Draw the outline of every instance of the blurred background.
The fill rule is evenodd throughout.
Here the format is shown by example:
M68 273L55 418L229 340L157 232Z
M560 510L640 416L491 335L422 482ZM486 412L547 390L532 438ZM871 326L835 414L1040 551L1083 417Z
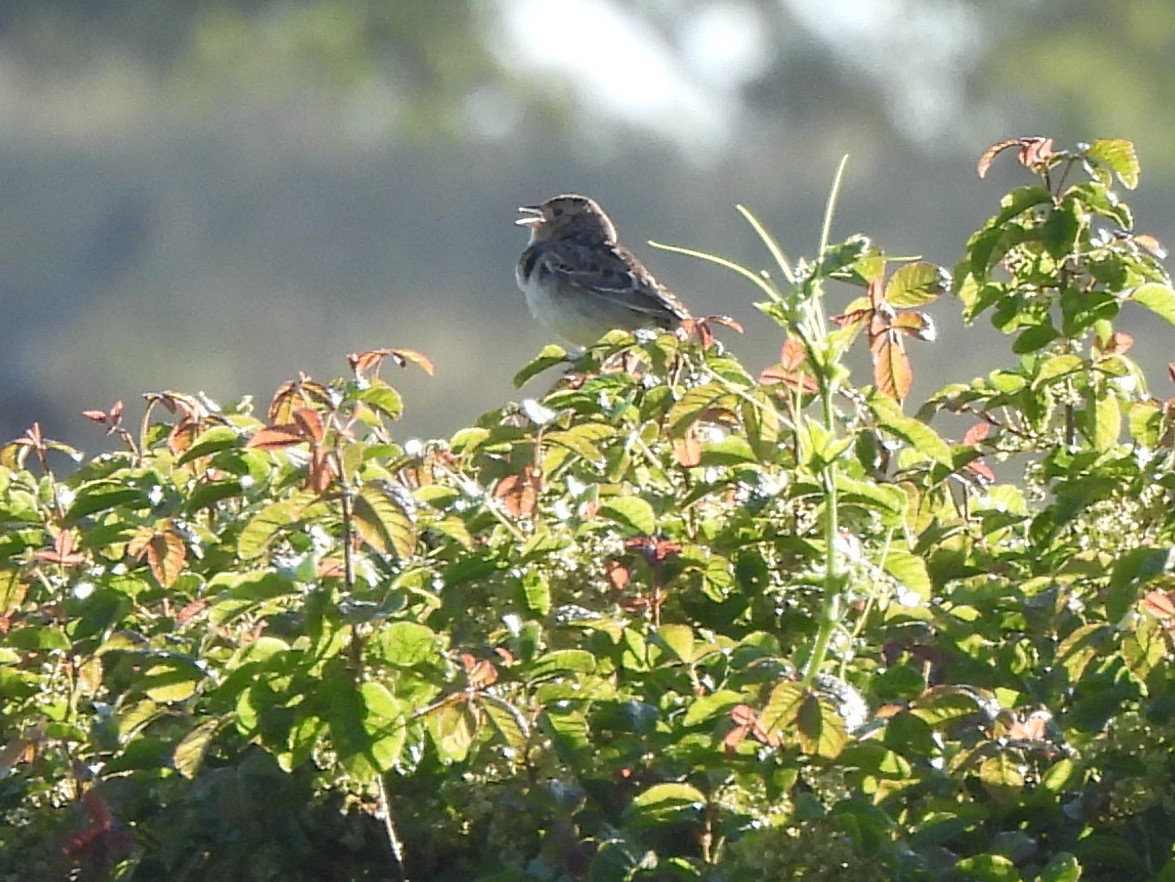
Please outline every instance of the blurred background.
M1062 147L1104 136L1135 140L1143 164L1142 189L1129 197L1139 228L1175 244L1175 18L1164 0L558 0L0 0L0 438L13 438L37 419L47 435L95 452L106 442L78 412L124 399L134 420L146 390L201 391L223 403L251 393L264 405L278 384L303 370L323 380L346 374L345 353L382 346L415 347L436 362L436 377L384 368L408 399L402 435L446 436L487 408L546 388L549 374L516 393L509 379L550 337L529 316L512 276L526 233L513 225L516 207L572 190L595 196L613 216L624 240L697 313L727 313L747 323L746 336L721 335L753 371L776 360L780 338L752 308L757 293L736 277L696 260L647 247L648 238L713 252L762 268L769 259L733 206L744 202L768 225L793 258L814 253L829 185L842 154L851 154L833 234L867 233L892 255L915 255L953 266L969 233L993 213L1003 191L1027 179L1006 155L985 183L975 178L975 160L987 145L1006 136L1052 135ZM911 344L920 396L1010 356L985 349L992 335L960 334L956 304L946 299L930 308L941 327L938 344ZM1149 368L1175 359L1171 329L1152 322L1136 351Z

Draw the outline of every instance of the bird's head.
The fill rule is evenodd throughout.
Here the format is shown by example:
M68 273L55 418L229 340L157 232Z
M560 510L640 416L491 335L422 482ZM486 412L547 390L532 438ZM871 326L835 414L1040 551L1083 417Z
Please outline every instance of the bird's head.
M554 197L536 206L521 206L518 211L524 216L516 220L516 224L527 227L531 233L531 242L573 234L581 241L615 244L617 235L614 225L595 200L581 195L567 194Z

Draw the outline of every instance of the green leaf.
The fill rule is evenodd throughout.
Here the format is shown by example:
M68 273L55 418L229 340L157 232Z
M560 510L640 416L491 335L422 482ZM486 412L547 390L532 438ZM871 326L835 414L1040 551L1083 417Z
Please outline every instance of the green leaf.
M104 480L86 484L79 488L73 501L66 513L66 523L72 524L90 515L117 508L122 508L133 511L151 508L145 493L138 486L129 486L122 481Z
M196 693L200 683L206 676L204 672L194 661L177 657L171 657L155 661L146 668L140 681L146 695L153 701L162 703L181 702L189 698Z
M556 344L548 344L541 350L539 354L516 373L513 379L514 388L519 388L532 378L550 367L566 362L568 358L566 349Z
M528 611L543 618L549 613L551 606L551 594L549 582L545 574L537 569L528 569L524 574L522 580L524 594Z
M461 762L466 758L477 731L477 720L465 701L454 704L442 704L426 716L426 724L441 761L445 763Z
M1132 292L1131 299L1147 308L1171 324L1175 324L1175 291L1167 284L1156 282L1150 282L1140 286Z
M609 519L625 528L631 534L642 536L652 536L656 531L656 515L651 505L645 500L635 496L618 496L606 498L598 508L598 515Z
M565 431L556 431L545 434L544 438L548 443L564 447L594 466L601 466L607 461L597 444L616 435L615 428L599 423L583 423Z
M520 758L525 750L529 739L529 728L520 710L501 698L484 693L479 699L486 716L498 737Z
M1106 390L1100 390L1092 406L1086 410L1086 420L1089 439L1094 449L1100 453L1105 453L1117 444L1121 431L1122 414L1118 399Z
M553 651L540 656L527 669L527 682L533 683L558 676L591 673L596 670L596 657L587 650L571 649Z
M371 387L354 392L354 399L363 402L390 419L399 419L403 412L403 399L399 392L393 387L382 381L376 381Z
M251 560L262 556L281 531L296 524L313 509L318 501L317 495L309 491L303 491L289 498L270 503L250 519L242 530L237 542L237 552L242 560Z
M1060 852L1053 855L1046 866L1041 870L1037 877L1037 882L1078 882L1082 874L1082 867L1075 856L1067 852Z
M369 546L384 554L392 552L401 560L409 559L415 551L417 538L413 513L406 503L410 499L400 486L391 482L382 481L365 484L353 499L353 512L356 531Z
M688 390L680 400L673 405L666 418L671 436L681 437L687 428L702 417L709 411L738 411L738 398L730 393L725 385L713 381Z
M1071 254L1077 246L1077 238L1081 228L1081 223L1078 217L1078 208L1073 199L1068 199L1058 207L1049 212L1041 228L1044 247L1053 258L1059 261Z
M683 720L683 724L688 727L696 725L712 717L724 714L738 704L745 703L745 697L740 693L727 689L723 689L696 699L690 702Z
M238 430L230 426L217 425L211 427L197 436L194 442L183 454L178 460L178 464L185 464L198 458L241 446L243 442L242 437Z
M653 785L638 795L632 802L632 806L637 809L675 807L695 807L699 808L705 805L707 801L705 795L698 789L692 785L681 783L665 783Z
M875 393L869 397L868 404L880 426L921 453L948 468L953 468L953 457L950 445L932 428L921 420L903 414L897 402L887 396Z
M1085 362L1081 357L1073 354L1064 354L1047 359L1038 366L1032 382L1032 388L1038 388L1057 379L1085 371Z
M195 778L199 771L210 744L215 733L221 724L221 720L213 719L200 724L187 734L174 749L172 757L173 766L184 777L190 780Z
M805 754L818 756L827 759L834 759L840 754L848 740L844 721L828 701L813 694L808 694L802 704L797 715L797 728L801 749Z
M933 727L937 728L984 711L977 695L970 690L951 686L937 686L929 690L913 702L909 713Z
M654 636L656 641L671 651L678 660L687 664L694 660L694 649L695 643L693 630L690 626L682 624L667 624L659 627L656 631Z
M784 681L774 687L763 710L760 714L760 721L768 734L777 735L797 718L801 708L810 693L802 683L791 681Z
M884 569L909 591L917 596L917 603L909 602L912 598L904 598L900 593L897 599L902 606L920 605L929 601L932 595L932 585L926 563L922 558L902 549L889 549L883 561Z
M921 306L936 299L949 289L951 282L950 274L942 267L926 262L915 262L903 266L894 272L885 288L885 300L896 309L903 309Z
M407 667L429 661L436 662L441 658L444 650L444 640L431 629L421 624L407 621L398 621L390 624L381 629L377 638L383 659L387 664L397 667Z
M1038 351L1060 337L1060 332L1053 326L1049 320L1045 319L1041 323L1028 326L1012 343L1012 351L1018 355L1024 355Z
M980 882L1021 882L1021 878L1012 861L1000 855L986 854L982 854L959 860L955 865L955 869L966 878L980 880Z
M1112 170L1127 189L1135 189L1138 185L1140 173L1140 165L1134 145L1131 141L1124 139L1100 139L1093 142L1085 152L1085 156L1104 164Z
M982 761L979 768L979 777L990 796L998 803L1005 805L1011 805L1018 799L1024 788L1025 782L1018 759L1008 752L1001 752Z

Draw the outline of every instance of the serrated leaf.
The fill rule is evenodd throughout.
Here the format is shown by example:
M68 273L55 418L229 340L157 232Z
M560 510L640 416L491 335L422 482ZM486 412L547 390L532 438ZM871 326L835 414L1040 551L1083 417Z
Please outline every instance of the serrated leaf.
M768 735L779 735L782 729L791 724L796 718L809 693L802 683L790 681L784 681L775 686L766 704L759 717L761 723Z
M1175 324L1175 291L1169 285L1157 282L1151 282L1140 286L1133 291L1131 295L1132 300L1147 308L1171 324Z
M950 274L942 267L926 262L914 262L903 266L893 273L885 288L884 298L893 308L902 309L917 307L933 301L949 289L951 281Z
M1001 752L984 760L979 766L979 777L988 793L997 803L1008 805L1014 802L1023 790L1025 782L1019 767L1019 761L1009 753Z
M242 560L251 560L262 556L281 531L296 524L318 500L317 495L309 491L304 491L292 497L271 503L249 519L238 538L237 551Z
M1085 152L1086 156L1102 162L1112 170L1127 189L1135 189L1138 185L1140 173L1140 165L1134 145L1131 141L1124 139L1100 139L1093 142Z
M520 757L525 750L529 737L529 728L521 712L511 704L493 695L485 694L480 696L481 706L499 738Z
M716 382L711 382L690 389L670 409L666 418L671 435L680 437L686 429L709 411L735 411L738 407L738 399L723 385Z
M819 756L825 759L834 759L841 753L848 739L844 721L828 701L813 694L808 694L802 704L797 715L797 733L799 737L801 749L805 754Z
M628 532L636 535L651 536L656 532L656 515L651 505L643 499L633 496L609 497L599 505L598 514L620 525Z
M392 552L401 560L409 558L415 552L417 537L413 516L393 486L381 482L365 484L354 497L353 512L356 531L367 544L384 554Z
M513 378L513 384L515 388L519 388L536 375L549 368L565 362L567 358L567 352L563 347L556 344L548 344L541 350L539 354L517 372Z
M403 399L399 392L393 387L381 381L377 382L368 388L360 390L354 393L355 399L363 402L391 419L397 419L403 414Z
M213 719L200 724L187 734L176 746L172 755L172 765L184 777L190 780L196 778L213 737L220 725L220 721Z

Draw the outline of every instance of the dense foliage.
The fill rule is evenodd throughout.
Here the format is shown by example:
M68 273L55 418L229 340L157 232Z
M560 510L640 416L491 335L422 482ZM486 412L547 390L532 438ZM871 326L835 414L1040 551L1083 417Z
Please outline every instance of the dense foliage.
M280 388L264 417L177 393L152 394L140 429L126 427L121 406L88 414L122 443L61 479L52 468L62 449L34 429L4 449L0 502L0 879L297 880L825 879L1138 880L1175 878L1175 679L1172 675L1175 403L1151 397L1115 317L1141 307L1175 324L1175 297L1156 242L1139 233L1111 185L1136 186L1139 169L1130 143L1104 140L1066 152L1039 138L995 145L980 166L1013 149L1035 183L1014 190L970 241L953 274L924 262L894 263L862 236L792 266L749 213L777 266L764 274L732 266L755 286L784 339L779 363L752 375L698 323L689 338L609 335L543 398L494 411L445 442L398 444L390 430L402 401L378 371L388 360L430 369L423 356L401 349L352 356L353 379L323 385L305 376ZM952 291L970 320L986 313L1013 341L1007 366L911 408L909 339L932 345L935 328L921 307ZM843 361L852 345L868 346L874 376L855 386ZM565 358L554 346L521 371L522 380ZM848 303L833 317L825 304L849 291Z

